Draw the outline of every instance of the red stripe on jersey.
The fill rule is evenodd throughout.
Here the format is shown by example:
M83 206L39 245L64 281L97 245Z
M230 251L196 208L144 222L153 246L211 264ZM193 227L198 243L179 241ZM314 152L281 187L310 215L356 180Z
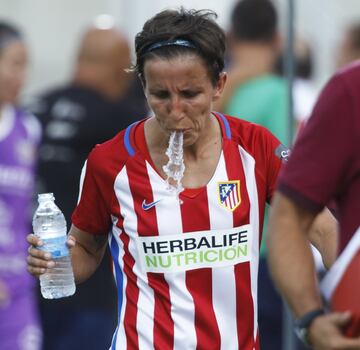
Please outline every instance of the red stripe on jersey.
M235 267L235 272L237 300L236 310L237 318L237 324L239 345L239 349L250 350L254 349L254 338L253 334L254 316L254 309L251 291L250 265L247 261L246 263L238 264Z
M124 327L126 335L128 349L139 349L138 340L136 327L137 315L137 304L139 296L139 290L137 286L137 278L133 271L133 267L135 263L135 261L129 251L129 239L128 235L124 234L120 236L122 240L124 248L124 255L123 259L124 263L124 272L127 277L127 281L125 293L126 295L126 301L124 321Z
M161 350L172 350L174 342L174 324L171 315L171 305L169 287L164 277L164 274L156 273L147 273L148 284L153 289L155 306L154 311L154 327L153 331L154 339L154 348ZM158 236L156 212L155 207L145 211L141 208L143 200L149 203L154 200L150 180L148 176L143 176L139 178L138 174L147 174L146 164L144 160L139 158L139 160L128 165L128 175L130 188L133 195L135 212L138 222L138 232L139 236ZM135 193L139 193L139 187L144 197L137 196Z
M259 328L257 331L255 342L255 350L260 350L260 341L259 332Z
M197 338L197 349L220 349L220 334L212 302L212 268L192 270L186 272L186 285L194 300L195 314L195 327ZM183 196L183 203L181 206L181 213L183 225L183 231L188 232L206 230L210 230L210 223L207 194L206 189L200 192L196 198L190 199Z
M254 324L254 308L251 290L251 285L250 262L235 265L234 270L235 272L237 304L236 303L237 325L238 337L239 345L239 349L246 350L252 350L254 346L253 326ZM240 180L240 194L241 204L233 212L234 227L236 227L250 223L249 211L250 213L250 204L246 186L245 176L243 166L238 165L243 163L238 149L238 145L233 142L228 142L224 141L224 152L225 160L229 181L236 180Z
M154 289L155 306L154 315L154 348L158 350L172 350L174 343L174 323L171 317L171 305L169 289L168 285L164 278L164 274L148 273L148 279L150 287Z

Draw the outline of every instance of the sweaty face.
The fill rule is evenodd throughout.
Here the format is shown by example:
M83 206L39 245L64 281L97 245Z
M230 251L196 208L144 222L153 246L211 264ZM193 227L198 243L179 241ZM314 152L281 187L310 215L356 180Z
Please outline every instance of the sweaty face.
M27 63L27 53L25 45L20 41L15 41L8 44L0 53L0 103L8 102L9 103L15 103L25 80L25 76Z
M195 55L187 55L170 59L165 59L157 58L146 61L144 66L145 94L148 102L162 131L168 134L175 130L184 131L184 145L188 146L196 143L198 139L206 134L206 130L210 123L210 114L212 107L212 103L220 96L223 86L223 79L220 79L217 86L213 86L205 66L202 59Z

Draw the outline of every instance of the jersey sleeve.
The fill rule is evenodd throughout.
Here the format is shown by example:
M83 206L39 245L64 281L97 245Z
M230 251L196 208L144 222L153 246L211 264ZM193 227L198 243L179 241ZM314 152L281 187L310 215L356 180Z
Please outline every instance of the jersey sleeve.
M77 206L74 211L72 217L72 221L75 226L81 230L94 234L106 234L109 232L111 225L111 218L108 201L106 200L105 195L108 191L102 186L101 163L96 154L96 147L90 154L82 170L80 182L80 188L78 202Z
M290 153L289 149L278 140L274 135L264 128L263 131L263 136L265 144L266 166L266 178L267 190L266 199L269 204L275 191L277 184L279 174L283 164L287 162Z
M354 113L351 97L341 76L335 76L328 84L323 91L308 122L300 134L288 163L281 174L279 182L279 190L307 209L317 213L332 199L336 197L337 191L341 191L343 184L347 180L344 176L344 170L350 168L354 158L354 120L352 120Z
M264 192L264 198L269 204L276 189L278 178L283 163L287 161L289 154L288 148L284 145L267 129L265 127L253 124L249 132L253 135L250 142L251 148L255 159L256 175L259 189Z

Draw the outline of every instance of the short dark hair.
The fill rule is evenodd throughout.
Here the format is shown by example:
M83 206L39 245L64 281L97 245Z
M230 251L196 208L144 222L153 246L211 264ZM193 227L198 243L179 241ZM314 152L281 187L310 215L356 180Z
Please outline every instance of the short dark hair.
M277 28L277 23L278 19L276 10L272 2L268 0L239 0L232 11L231 20L231 30L232 34L236 40L267 42L271 41L275 36Z
M157 14L146 22L143 27L142 31L137 34L135 40L136 62L134 69L138 74L141 80L145 83L143 73L144 65L146 60L156 57L167 58L167 59L190 53L195 54L203 59L208 71L211 81L215 85L224 67L225 37L224 31L220 27L215 21L217 17L215 12L208 10L188 10L181 8L178 10L165 10ZM177 39L184 40L189 42L192 46L174 45L165 45L153 50L148 50L154 44Z
M0 53L2 52L4 48L9 42L17 40L23 40L23 37L19 29L13 25L9 23L4 21L0 21Z

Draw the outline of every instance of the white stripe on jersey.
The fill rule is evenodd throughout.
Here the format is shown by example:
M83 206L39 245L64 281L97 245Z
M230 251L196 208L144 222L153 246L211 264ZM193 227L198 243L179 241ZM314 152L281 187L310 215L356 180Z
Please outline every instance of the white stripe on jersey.
M256 181L255 168L255 159L239 145L239 149L243 165L246 182L247 190L249 198L250 204L250 222L253 228L253 232L257 233L254 237L252 245L252 251L251 253L252 261L250 265L251 281L251 289L253 301L254 309L254 339L256 339L258 324L258 316L257 293L258 266L259 252L259 217L258 194Z
M238 349L238 344L236 314L236 292L234 266L223 268L216 268L212 269L213 306L221 337L221 350ZM226 167L223 153L221 153L219 164L215 173L216 181L212 181L208 184L207 191L209 202L209 213L211 229L221 229L233 227L233 213L227 209L219 205L219 201L217 197L218 187L217 181L224 181L228 181L228 176L226 172Z
M119 254L118 261L114 261L114 264L118 264L123 274L122 308L121 309L118 321L117 335L116 340L115 349L126 349L126 335L124 327L124 320L126 304L126 296L125 294L127 282L127 277L124 271L124 264L123 260L124 254L124 248L123 243L119 235L119 231L113 227L113 231L112 233L117 242L119 246ZM120 206L120 213L122 217L126 213L126 209L122 206L119 200L121 196L120 189L129 188L128 179L126 175L125 169L123 168L116 178L114 184L114 188L115 194ZM132 202L128 204L132 207Z
M81 175L80 175L79 192L77 203L78 205L80 201L83 188L84 180L86 172L87 164L87 160L86 160L82 168Z
M133 237L138 237L137 226L137 218L133 204L133 200L128 180L128 176L125 166L119 174L115 186L116 196L120 204L121 210L121 214L124 219L123 223L125 232L127 233L130 239L129 244L129 251L135 261L133 268L133 272L137 277L137 285L139 289L139 296L137 306L137 322L136 326L137 330L139 345L139 349L153 349L154 308L155 306L153 291L148 284L147 275L142 273L140 269L140 263L137 258L137 252L136 243ZM119 349L125 349L125 347L119 347ZM126 296L123 302L126 303ZM123 329L123 321L121 320Z
M174 350L191 349L195 349L197 342L195 327L195 311L193 299L186 286L186 272L178 272L180 273L163 274L169 286L169 290L172 308L170 313L174 323ZM156 207L156 213L159 235L178 234L183 233L180 205L175 196L171 195L169 197L166 187L166 183L154 170L148 163L146 163L151 185L153 191L154 201L161 200L166 200L166 203L159 203ZM174 308L173 305L178 305L180 308ZM164 197L166 194L166 199Z

